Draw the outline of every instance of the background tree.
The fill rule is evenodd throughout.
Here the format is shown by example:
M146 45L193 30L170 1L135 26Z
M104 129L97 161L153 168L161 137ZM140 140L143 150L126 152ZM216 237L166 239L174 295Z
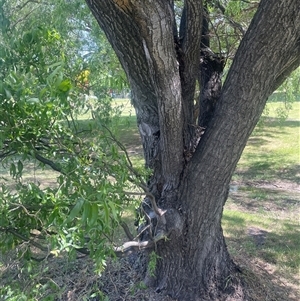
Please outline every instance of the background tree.
M180 1L86 1L116 53L127 75L132 91L132 101L136 109L138 126L143 142L146 164L153 169L153 175L148 183L150 195L144 209L151 218L148 222L151 232L144 236L146 240L141 246L155 246L159 258L154 279L148 279L150 284L179 300L192 300L205 299L214 300L227 298L222 294L230 293L237 300L246 298L237 288L236 268L228 253L221 228L222 209L227 198L230 179L248 139L262 112L268 97L300 63L300 24L297 1L261 1L246 33L243 28L236 26L243 37L229 71L221 91L218 86L219 96L214 96L207 115L200 118L204 120L205 131L199 142L193 116L195 87L201 65L201 45L208 46L205 41L206 5L215 5L222 11L224 5L232 2L206 1L204 7L202 1L184 1L179 27L175 11ZM221 66L217 65L211 69L218 73ZM225 12L233 10L234 6L225 8ZM231 285L224 285L230 277Z

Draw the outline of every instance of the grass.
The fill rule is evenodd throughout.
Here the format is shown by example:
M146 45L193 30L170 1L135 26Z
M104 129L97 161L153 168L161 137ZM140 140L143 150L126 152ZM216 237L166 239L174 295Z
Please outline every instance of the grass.
M239 162L233 177L231 191L225 208L222 222L225 236L231 253L234 259L247 270L255 271L259 275L263 274L265 278L270 278L272 283L276 284L275 288L274 300L299 300L300 237L299 218L300 191L299 187L300 181L300 156L299 147L300 111L300 101L294 102L286 120L277 117L278 108L283 108L285 103L277 99L272 99L267 103L268 114L255 129L250 138ZM281 296L280 290L286 290L286 297L276 297L276 293ZM260 277L253 285L259 287L257 281L264 282ZM255 275L250 273L247 280Z
M231 247L232 253L236 252L236 243L238 242L240 248L239 252L243 251L245 257L258 257L269 264L276 264L279 269L284 269L296 274L300 264L300 245L298 224L296 220L285 219L278 222L277 218L267 216L262 212L253 213L237 211L230 209L225 209L223 217L223 226L226 237Z
M265 179L272 180L280 179L291 180L300 183L300 175L299 171L300 163L299 143L300 113L300 102L295 102L287 120L283 121L278 118L276 114L276 110L270 110L269 116L264 119L263 123L257 126L253 132L249 140L242 156L238 164L234 178L236 180L245 178L253 180ZM272 109L284 104L279 102L269 102L268 105Z
M299 212L300 190L293 190L300 182L299 138L300 120L300 102L294 102L286 120L278 118L278 109L285 106L284 102L272 99L267 103L268 116L263 118L261 123L257 126L249 140L238 165L232 182L232 186L236 185L236 190L232 191L225 207L222 224L229 249L235 261L241 265L246 264L246 271L255 270L252 266L259 267L272 278L271 282L275 282L277 287L287 287L289 291L286 295L288 300L297 300L297 288L299 281L300 251L299 228ZM127 146L131 148L139 142L134 116L130 116L131 126L121 134L121 138ZM286 293L274 292L270 284L270 295L281 296ZM259 277L254 284L254 288L258 281L265 283ZM259 275L261 271L257 270L255 274ZM253 277L252 272L246 277Z

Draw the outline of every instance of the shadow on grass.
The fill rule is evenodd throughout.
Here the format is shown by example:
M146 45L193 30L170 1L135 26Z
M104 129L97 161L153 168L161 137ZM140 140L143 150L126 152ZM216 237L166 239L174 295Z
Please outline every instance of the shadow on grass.
M284 92L275 92L269 97L268 102L269 103L284 102L286 99L286 93ZM299 95L296 95L296 99L292 102L300 102L300 98Z
M300 120L291 120L289 119L283 120L279 118L271 117L273 118L267 118L266 125L268 126L266 127L273 128L275 127L280 129L283 127L291 128L298 127L300 126Z
M265 180L273 180L290 181L295 183L300 184L300 164L291 165L287 164L281 164L284 163L284 159L279 156L275 158L273 154L267 153L263 154L257 154L255 162L250 163L254 158L252 154L246 155L246 159L249 161L247 168L240 169L238 168L235 173L235 177L241 178L242 181Z
M289 129L299 128L300 126L300 121L298 120L283 120L279 118L272 118L266 117L262 123L258 126L256 127L248 141L248 144L253 145L251 144L256 145L259 140L263 143L267 142L267 140L262 138L261 136L272 138L276 138L280 134L284 134L289 135Z
M292 291L292 296L297 296L298 292L298 276L297 272L300 264L300 251L299 228L296 223L286 221L282 221L272 228L272 224L277 221L270 219L265 224L258 222L248 214L239 216L238 212L233 213L226 211L223 216L223 227L227 244L230 252L238 264L247 264L247 268L254 271L258 264L260 268L267 271L273 282L277 282L278 285L283 285L285 289L289 286ZM285 276L289 283L278 282L282 275L282 271L285 271Z
M249 184L239 185L235 184L231 186L228 200L225 208L228 210L238 211L241 215L246 213L253 214L254 217L259 216L267 219L273 218L277 220L280 225L284 221L296 221L299 219L300 201L300 191L291 189L296 185L292 183L291 186L286 186L286 183L279 182L278 185L266 182L257 181Z
M269 263L279 265L279 267L286 266L287 268L296 269L300 266L300 251L299 228L297 224L291 221L284 220L280 221L271 218L263 217L261 221L255 219L249 214L245 214L241 216L236 216L238 213L233 214L225 212L222 219L223 227L225 231L225 237L229 244L232 242L238 242L247 254L254 256L259 257ZM276 226L272 227L275 222Z

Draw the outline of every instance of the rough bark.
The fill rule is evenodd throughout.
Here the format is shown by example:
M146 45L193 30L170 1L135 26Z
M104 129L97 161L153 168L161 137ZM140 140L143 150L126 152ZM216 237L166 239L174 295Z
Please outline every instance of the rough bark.
M215 108L218 100L220 96L222 85L222 81L221 79L224 67L225 67L225 59L221 53L217 54L213 52L210 48L209 25L209 15L206 6L204 9L202 30L201 47L200 72L199 79L200 93L198 102L197 107L198 111L197 118L197 122L200 127L206 128L214 113Z
M193 119L194 109L195 89L197 77L199 70L199 66L201 43L202 17L202 1L185 1L180 24L179 36L175 39L178 41L177 50L182 91L181 92L183 100L184 124L184 138L185 150L190 150L191 146L191 141L194 134L194 128Z
M300 64L300 17L298 0L272 1L262 0L255 16L239 48L219 97L214 100L214 109L209 116L205 132L194 153L186 158L186 148L193 138L187 131L188 124L193 122L192 103L199 68L202 15L201 1L185 1L181 33L184 33L182 41L180 35L175 38L173 1L153 0L87 0L88 4L118 56L126 72L132 89L133 103L136 109L138 125L143 142L146 164L153 168L154 173L149 190L156 199L158 206L165 212L161 215L149 215L147 221L152 233L145 232L145 238L153 241L152 245L160 257L154 279L147 278L149 284L179 300L225 300L227 295L234 296L235 300L242 300L246 298L238 288L237 270L228 253L221 227L222 210L227 198L230 179L247 141L261 114L268 96L276 89L288 74Z
M199 108L198 125L205 128L208 126L209 122L213 116L216 105L221 93L222 83L221 79L225 63L224 59L223 57L212 52L207 49L203 49L202 52L200 78L200 85Z

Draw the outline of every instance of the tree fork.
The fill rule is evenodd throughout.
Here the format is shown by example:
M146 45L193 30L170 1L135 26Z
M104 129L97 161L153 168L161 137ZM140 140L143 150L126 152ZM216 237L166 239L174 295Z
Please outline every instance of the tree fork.
M200 13L192 14L202 1L194 0L185 1L186 7L183 21L186 26L194 26L190 15L197 16L197 26L184 30L183 41L179 38L184 66L178 66L177 54L174 43L173 11L170 7L174 1L152 0L146 1L86 0L95 16L114 48L126 72L132 89L133 103L136 109L138 123L146 156L146 164L154 168L154 177L150 180L149 190L155 197L159 207L166 212L166 223L162 228L163 233L167 234L167 238L156 240L154 246L159 257L153 281L147 282L156 288L181 300L226 300L226 294L232 295L235 300L245 300L246 296L235 274L237 270L228 253L221 227L222 210L227 198L230 180L247 141L261 114L268 96L282 83L286 76L300 64L300 20L298 0L274 1L262 0L248 30L241 43L217 101L213 108L208 110L205 132L191 158L184 162L185 132L186 125L192 122L189 109L188 84L192 87L198 75L199 67L202 7ZM171 232L173 220L179 221ZM214 80L211 86L212 91L218 80ZM221 62L211 69L222 67ZM151 218L149 222L155 224L155 220ZM232 283L228 286L228 279L232 279Z

